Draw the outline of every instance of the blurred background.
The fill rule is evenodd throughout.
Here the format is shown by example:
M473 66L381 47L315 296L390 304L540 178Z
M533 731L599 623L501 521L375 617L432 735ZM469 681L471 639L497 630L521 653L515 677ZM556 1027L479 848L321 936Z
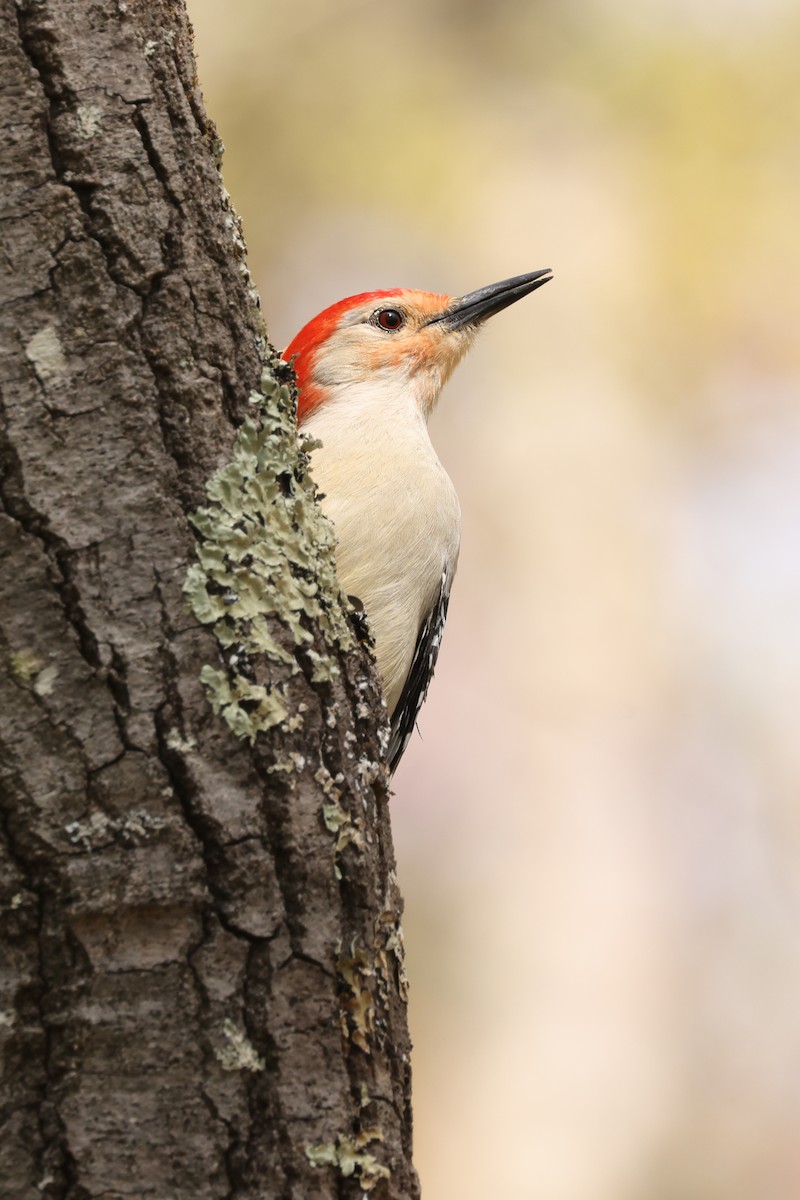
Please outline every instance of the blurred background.
M493 320L446 390L431 433L462 500L464 531L460 566L435 685L397 779L393 814L411 982L416 1158L427 1200L796 1200L800 1195L800 91L800 11L792 0L492 0L408 0L400 5L343 0L189 0L206 103L226 145L224 176L241 216L273 343L282 348L313 313L347 294L403 285L456 294L534 268L553 267L555 281Z

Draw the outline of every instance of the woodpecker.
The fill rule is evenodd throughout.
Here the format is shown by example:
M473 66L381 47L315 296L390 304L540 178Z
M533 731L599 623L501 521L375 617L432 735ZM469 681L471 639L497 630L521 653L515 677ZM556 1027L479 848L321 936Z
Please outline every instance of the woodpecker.
M312 469L325 513L333 522L337 540L337 572L345 591L362 602L375 643L375 652L392 726L387 758L393 773L407 745L435 668L459 553L460 509L456 492L430 441L427 424L443 386L486 320L552 279L548 268L504 280L458 298L409 289L373 291L346 298L324 310L303 327L281 356L294 364L298 385L298 425L321 444L311 452Z

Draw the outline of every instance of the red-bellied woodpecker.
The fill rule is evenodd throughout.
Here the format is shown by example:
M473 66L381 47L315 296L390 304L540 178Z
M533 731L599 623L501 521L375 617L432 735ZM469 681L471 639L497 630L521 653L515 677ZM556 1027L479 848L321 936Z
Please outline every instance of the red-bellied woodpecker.
M435 667L459 552L460 510L457 495L431 444L426 424L446 380L472 343L482 322L552 279L550 270L541 270L495 283L459 298L406 289L365 293L342 300L320 313L297 334L282 356L294 362L299 387L298 420L302 430L323 443L312 452L312 472L321 492L322 507L334 524L337 540L337 571L346 592L362 601L375 642L375 653L393 729L387 757L393 771L406 746Z

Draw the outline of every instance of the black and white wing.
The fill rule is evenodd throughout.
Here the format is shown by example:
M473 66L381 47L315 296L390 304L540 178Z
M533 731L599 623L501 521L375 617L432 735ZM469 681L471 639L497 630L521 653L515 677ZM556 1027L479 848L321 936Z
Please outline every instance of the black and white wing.
M400 697L391 718L391 732L388 749L388 758L390 773L394 772L407 746L432 679L441 643L447 612L453 573L445 564L437 598L421 626L418 635L411 667Z

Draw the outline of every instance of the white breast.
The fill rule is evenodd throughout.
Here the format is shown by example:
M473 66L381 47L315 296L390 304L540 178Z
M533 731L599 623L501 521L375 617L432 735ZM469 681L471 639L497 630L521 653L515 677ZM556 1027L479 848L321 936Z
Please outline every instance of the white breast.
M460 510L456 493L431 444L425 422L410 390L377 394L373 385L350 386L335 402L327 402L307 418L302 429L324 443L312 453L312 474L323 496L322 507L335 526L337 538L337 569L344 591L362 600L376 644L376 656L390 715L395 708L408 674L420 626L437 598L444 566L454 575L460 540Z

